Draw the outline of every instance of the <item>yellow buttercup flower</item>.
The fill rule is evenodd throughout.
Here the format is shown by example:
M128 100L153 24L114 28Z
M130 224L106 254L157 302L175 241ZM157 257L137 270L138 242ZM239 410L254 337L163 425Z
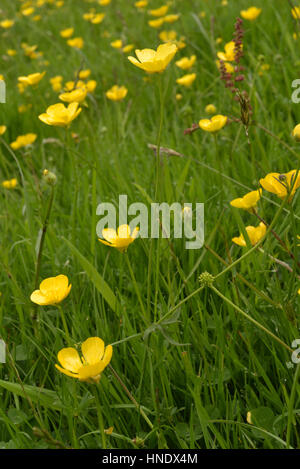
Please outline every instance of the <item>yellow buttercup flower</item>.
M170 42L175 41L177 36L177 32L173 30L169 31L164 30L159 33L159 37L161 41L166 42Z
M14 21L13 20L9 20L7 19L5 20L4 20L0 22L0 26L4 29L8 29L12 27L14 25Z
M75 103L73 102L82 103L85 99L87 94L87 90L86 87L81 87L83 88L77 88L74 90L70 92L60 94L59 97L62 101L69 103Z
M7 128L5 125L1 125L0 128L0 136L1 136L6 132Z
M149 20L148 23L149 26L155 28L160 28L164 23L164 18L158 18L154 20Z
M25 105L25 104L18 106L18 112L20 113L24 113L30 109L31 109L32 105L30 102L29 104Z
M14 49L8 49L7 51L7 55L11 57L15 56L17 53L18 52Z
M34 59L38 58L38 57L40 53L36 52L37 46L37 45L28 46L27 44L23 44L22 47L24 51L25 56L29 57L30 59Z
M294 128L292 132L292 135L297 142L300 142L300 124L297 124Z
M138 61L135 57L129 56L128 59L133 64L147 72L152 73L161 72L165 70L169 63L173 58L177 51L176 44L166 43L158 46L156 51L151 49L135 50L135 53L138 59Z
M300 19L300 8L299 6L295 6L295 7L291 9L291 13L292 13L294 19Z
M114 48L119 49L121 49L123 45L122 40L118 39L114 41L109 44Z
M253 246L258 243L265 234L266 232L266 226L265 224L261 222L258 226L259 227L248 226L246 227L246 231L250 241L251 245ZM236 237L232 238L232 241L236 244L243 247L247 245L243 235L242 234L238 237Z
M99 241L104 244L113 247L117 249L121 252L127 251L128 246L135 240L137 236L139 231L138 227L135 228L132 233L128 225L124 224L125 225L120 225L117 231L111 228L103 229L102 232L103 239L98 238Z
M134 4L136 8L141 9L145 8L148 4L148 0L140 0L136 2L134 3L136 4Z
M111 435L114 429L114 427L112 426L107 429L104 429L104 433L108 435Z
M256 19L260 14L262 10L261 8L258 8L254 6L250 7L246 10L241 10L240 13L242 17L243 18L251 21Z
M69 282L68 277L64 275L59 275L55 277L50 277L42 281L40 285L39 290L35 290L30 297L31 301L39 305L45 306L46 305L55 305L61 303L69 294L72 286Z
M220 115L216 115L209 119L201 119L199 122L199 126L202 130L213 133L218 131L225 126L225 125L227 121L227 116Z
M262 193L262 189L257 189L259 190L252 191L248 193L244 196L241 198L237 198L231 201L230 203L233 207L240 208L247 210L255 209L257 205L258 200L261 198Z
M86 88L88 92L88 93L92 93L95 89L97 85L97 82L94 80L89 80L86 84Z
M64 86L64 90L69 91L67 92L72 91L77 87L78 83L78 81L76 85L75 82L76 81L69 81L67 82L66 82Z
M217 110L214 104L208 104L205 108L205 112L208 114L215 114Z
M94 16L94 12L93 11L89 11L91 12L85 13L83 15L83 19L84 19L88 21L90 21L93 17Z
M68 38L69 38L73 35L74 31L74 29L75 28L71 27L60 31L60 36L67 39Z
M183 76L182 77L177 79L176 82L181 85L188 87L193 83L196 78L196 73L191 73L193 74L187 74Z
M270 65L268 64L262 64L260 67L258 72L259 76L263 76L264 72L269 71L270 69Z
M225 67L226 72L229 73L233 73L234 71L234 67L228 62L223 62L223 63ZM220 70L220 61L218 60L217 59L216 63L219 70Z
M114 85L111 89L106 92L106 97L111 100L115 101L119 101L125 98L127 94L128 91L126 87L124 86L122 86Z
M185 37L182 36L179 40L174 41L175 45L177 46L178 50L180 50L186 47L186 43L184 42L185 38Z
M127 45L123 47L122 48L122 52L124 53L128 53L132 51L130 50L133 50L135 46L133 45L135 44L129 44Z
M60 76L56 76L50 79L50 83L52 87L53 91L58 92L60 91L62 87L62 83L63 77L59 75Z
M22 10L22 15L26 16L30 16L34 11L34 8L33 7L29 7Z
M14 142L10 143L10 147L14 150L16 150L31 144L36 140L37 136L37 135L33 133L29 133L27 134L18 136L16 140Z
M290 202L293 198L296 191L300 185L300 173L299 171L296 177L297 170L292 170L287 173L279 174L281 173L270 173L264 178L260 179L260 183L263 188L269 192L276 194L280 199L285 199L289 193L290 195L288 201Z
M159 8L150 10L149 9L149 13L151 16L158 17L164 16L167 12L169 8L169 5L164 5Z
M102 23L103 20L105 16L105 13L97 13L99 14L95 14L91 20L91 23L94 24L98 24Z
M26 86L30 85L31 86L38 84L42 79L44 76L46 72L45 71L41 73L35 73L27 75L29 76L24 76L18 77L18 82Z
M17 186L18 182L16 178L11 178L13 179L3 181L1 184L5 189L13 189Z
M164 18L164 22L167 23L173 23L179 19L180 15L178 14L169 14L171 15L166 15Z
M90 337L81 344L82 357L80 357L78 351L73 347L64 348L58 352L57 358L62 367L56 364L55 367L61 372L71 377L79 379L81 381L93 383L98 383L100 379L102 371L107 367L111 360L113 350L111 345L105 346L104 341L98 337Z
M182 69L183 70L187 70L191 68L194 64L196 61L196 55L192 55L190 58L186 57L184 57L179 60L175 62L176 66Z
M224 52L218 52L217 55L219 59L225 62L228 61L230 62L234 60L235 56L234 52L235 46L235 45L234 41L229 41L231 42L226 43L224 48Z
M69 126L72 121L77 117L82 110L77 102L73 102L68 105L68 107L65 107L64 104L60 103L52 105L47 108L46 112L38 116L41 121L48 125L59 126L66 127L64 126Z
M104 6L109 5L111 2L111 0L98 0L99 5Z
M85 70L80 70L78 74L78 77L82 80L83 80L89 77L91 73L91 70L89 69L83 69Z
M82 49L84 45L84 42L82 38L80 37L75 37L77 38L69 39L67 42L68 45L74 48Z

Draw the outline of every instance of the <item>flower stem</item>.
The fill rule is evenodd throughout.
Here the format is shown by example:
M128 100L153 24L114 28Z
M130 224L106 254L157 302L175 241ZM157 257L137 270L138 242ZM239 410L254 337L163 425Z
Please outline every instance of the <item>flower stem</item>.
M295 374L294 378L290 397L288 405L288 417L287 428L286 439L287 449L291 448L290 447L290 443L291 431L293 416L293 411L296 394L296 388L298 384L298 379L300 368L300 364L298 363Z
M252 289L255 293L266 301L271 304L277 308L282 309L282 306L274 301L270 298L264 293L257 289L252 283L239 273L238 272L234 275L238 278L248 287ZM205 249L208 251L222 263L224 265L228 267L229 263L225 261L222 257L217 254L211 247L206 244L204 244Z
M153 429L153 425L143 410L140 405L133 396L128 389L125 384L122 380L118 374L110 364L108 365L111 371L122 387L125 392L129 398L133 403L142 416L149 426L151 430Z
M284 342L278 337L249 315L236 305L229 299L223 295L220 291L211 284L209 287L213 291L221 298L230 305L237 311L254 324L265 332L289 351L289 352L293 352L293 349L291 348Z
M35 289L37 289L38 288L41 263L43 248L49 221L52 208L54 196L54 186L51 186L51 191L46 214L45 219L43 224L42 233L40 240L38 252L36 265L35 282Z
M160 199L161 194L160 187L160 147L162 131L163 126L164 108L164 97L162 83L162 79L160 75L158 79L158 84L160 104L160 117L157 135L156 156L156 175L155 190L154 201L156 202L158 197ZM148 317L150 317L151 292L151 280L152 268L153 246L153 237L150 240L150 245L148 261L148 267L147 290L147 307ZM160 241L158 237L158 244Z
M139 288L137 284L135 276L133 271L131 265L127 252L124 252L127 264L135 290L141 309L142 313L142 318L146 325L147 325L146 316L146 312L141 296Z
M160 147L162 131L164 114L164 97L163 93L162 80L161 75L158 80L159 95L160 101L160 118L157 137L157 141L156 162L156 174L155 195L154 200L156 201L158 196L160 195L159 179L160 177Z
M106 449L106 436L104 430L104 426L102 410L101 404L99 399L98 390L97 386L92 385L92 388L95 400L97 411L98 422L102 438L102 449Z
M273 235L281 245L283 248L291 258L295 261L295 257L293 253L290 251L285 243L280 237L274 230L270 230ZM254 209L252 213L263 223L264 223L267 228L268 228L269 225L268 224L256 211ZM300 262L298 261L295 262L298 264L299 268L300 266Z
M66 336L68 344L69 346L71 343L69 332L67 325L67 324L64 312L60 304L58 304L56 305L60 312L61 317L63 325L63 326Z

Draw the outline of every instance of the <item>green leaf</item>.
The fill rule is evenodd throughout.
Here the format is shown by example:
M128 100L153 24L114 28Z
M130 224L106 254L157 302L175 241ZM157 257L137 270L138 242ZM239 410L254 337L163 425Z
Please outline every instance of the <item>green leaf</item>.
M0 380L0 386L13 393L24 398L30 398L34 402L38 403L43 406L48 407L52 409L62 411L65 409L59 398L59 397L55 391L37 387L38 386L26 385L27 384L22 385L8 381Z
M96 288L106 301L114 312L116 312L117 299L110 287L99 273L94 267L77 249L71 242L66 239L67 238L61 237L69 247L74 255L76 256L81 265Z
M14 408L10 408L7 414L12 423L16 425L20 424L26 421L29 417L22 411Z
M267 430L272 431L275 418L273 411L269 408L264 406L251 410L251 421L255 426L263 428Z

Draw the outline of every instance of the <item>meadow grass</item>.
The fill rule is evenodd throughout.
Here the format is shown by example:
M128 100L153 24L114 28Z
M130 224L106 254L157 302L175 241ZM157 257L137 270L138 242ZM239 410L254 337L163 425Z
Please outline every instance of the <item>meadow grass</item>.
M296 235L299 231L299 193L289 205L265 190L258 204L259 215L270 224L278 213L273 228L294 255L295 262L270 231L260 247L231 267L227 267L251 249L238 247L230 241L249 225L259 225L255 215L230 207L231 200L259 187L259 179L271 172L285 173L299 167L300 148L290 135L299 118L298 104L291 102L292 84L299 71L299 41L292 37L298 26L291 14L291 4L284 0L256 0L263 13L254 21L244 21L244 80L241 85L251 96L252 113L248 140L242 123L233 121L218 133L216 145L211 134L199 130L184 136L184 130L205 117L204 106L213 102L219 114L240 119L240 107L219 77L215 53L231 40L239 11L252 5L247 1L222 1L173 0L171 10L181 18L162 29L175 29L186 44L161 76L164 98L161 145L179 152L181 156L161 154L159 195L166 203L203 202L205 206L205 246L199 250L185 250L185 239L136 239L125 254L99 243L96 234L96 206L102 201L117 205L119 194L128 194L128 203L140 201L148 205L155 200L156 154L147 144L156 145L160 113L157 75L149 76L129 63L127 56L109 44L118 38L141 49L159 46L158 31L148 26L149 14L136 9L133 1L113 0L105 8L94 2L65 0L60 8L49 2L35 10L41 21L19 15L20 1L1 1L1 18L16 18L13 28L1 31L1 70L6 82L6 103L0 105L0 124L8 126L0 145L0 181L16 177L19 185L13 190L0 189L0 335L6 344L6 363L0 364L0 448L154 448L211 449L300 448L299 415L299 364L291 364L292 342L299 337L299 258ZM58 307L34 305L29 298L35 287L38 250L52 189L41 178L45 168L58 176L42 254L38 281L59 274L67 275L73 287L62 305L72 346L78 346L88 337L97 336L113 346L112 368L106 367L97 386L66 377L55 369L58 351L69 344ZM74 79L77 70L90 68L98 87L87 98L81 113L68 130L43 124L38 117L48 106L59 102L58 93L53 91L48 79L61 74L64 82ZM175 59L196 54L196 80L189 89L176 85L176 78L184 74L174 64ZM18 77L46 70L46 75L35 88L29 87L20 95L17 86ZM69 47L58 32L72 26L85 43L82 50ZM33 145L13 152L8 143L31 131L39 136ZM127 97L121 102L108 101L104 93L116 83L128 87ZM91 6L107 14L100 25L92 25L81 17ZM20 44L37 45L43 56L34 60L25 56ZM211 287L198 281L204 271L216 277ZM114 369L136 401L136 407L114 374ZM20 104L31 105L25 113L17 112ZM9 58L6 49L16 49L17 55ZM162 2L151 0L149 8L159 7ZM270 64L269 70L260 73L262 63ZM182 93L182 100L176 100L176 93Z

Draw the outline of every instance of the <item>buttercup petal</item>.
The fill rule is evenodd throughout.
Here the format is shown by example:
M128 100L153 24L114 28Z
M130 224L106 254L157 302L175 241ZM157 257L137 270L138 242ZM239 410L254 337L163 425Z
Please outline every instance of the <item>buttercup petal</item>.
M119 238L128 239L130 236L130 230L129 225L125 224L119 226L117 232L118 232L118 236Z
M116 240L117 236L117 234L115 230L111 228L106 228L102 230L102 234L103 238L111 244L114 244ZM99 239L101 242L103 241Z
M78 378L78 374L77 373L73 373L63 368L56 364L55 365L55 366L58 370L66 375L71 377Z
M42 294L40 290L35 290L31 295L30 297L31 301L39 305L43 306L51 304L51 299L48 297Z
M78 371L83 365L78 353L76 349L72 347L67 347L69 348L64 348L58 352L58 353L57 357L59 362L62 366L65 369L70 371L74 373L78 373Z
M97 363L96 364L83 366L79 369L78 374L79 380L84 381L88 380L90 378L94 378L100 374L104 369L105 367L104 363L101 361Z
M83 356L85 360L88 365L92 365L102 360L104 353L104 342L101 338L97 337L91 337L82 343L82 344L81 348Z

